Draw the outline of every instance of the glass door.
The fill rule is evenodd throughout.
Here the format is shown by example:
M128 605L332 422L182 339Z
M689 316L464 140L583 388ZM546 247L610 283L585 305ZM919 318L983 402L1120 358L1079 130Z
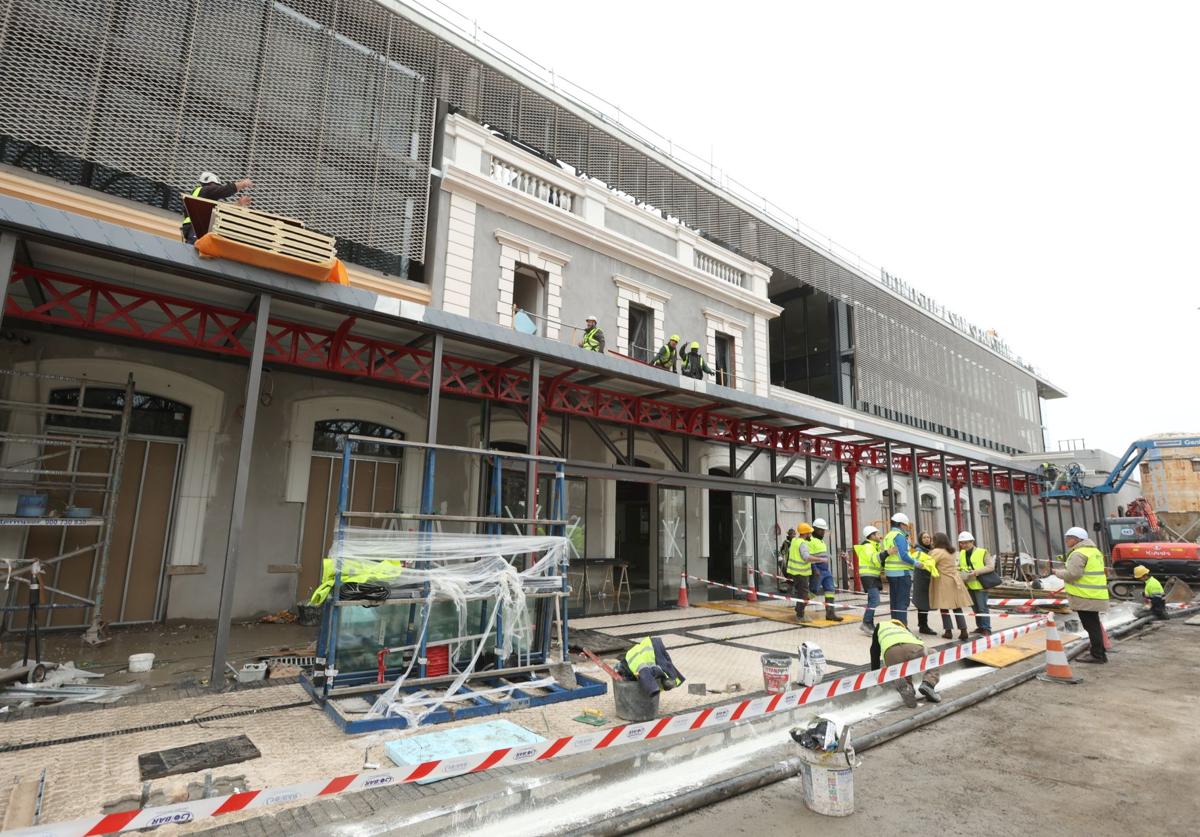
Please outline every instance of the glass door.
M755 507L753 495L734 492L732 496L732 539L731 550L733 585L743 588L749 587L750 568L754 566L755 540L755 532L754 517Z
M756 567L762 573L776 573L780 531L777 516L776 498L771 495L758 495L755 499ZM774 580L759 574L755 579L756 586L762 588ZM770 589L775 588L772 582Z
M835 584L841 588L849 588L846 570L837 556L842 545L837 540L838 522L836 504L832 501L814 498L811 502L813 519L821 518L825 519L829 526L824 538L831 557L830 568L833 574Z
M659 486L658 491L658 596L660 605L677 600L680 575L686 570L686 492L684 488Z

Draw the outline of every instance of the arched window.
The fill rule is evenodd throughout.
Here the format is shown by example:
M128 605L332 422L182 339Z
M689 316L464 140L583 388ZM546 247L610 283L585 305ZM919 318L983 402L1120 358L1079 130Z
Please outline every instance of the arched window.
M920 532L936 532L938 527L937 520L937 510L938 506L936 497L931 494L922 494L920 498Z
M129 432L139 435L186 438L191 411L190 406L160 396L141 392L134 392ZM120 432L120 416L82 416L47 414L46 424L56 427ZM120 411L124 408L126 390L115 388L87 387L83 406L87 408ZM52 389L49 396L49 405L63 407L79 407L79 388Z
M992 524L993 512L992 503L988 500L979 500L979 527L981 531L975 532L977 543L992 553L996 552L997 547L994 541Z
M395 440L404 440L404 434L399 430L373 422L356 419L331 419L314 422L313 452L340 453L340 437L347 435L356 435ZM359 441L353 454L357 457L370 457L392 459L402 459L403 448L399 446Z

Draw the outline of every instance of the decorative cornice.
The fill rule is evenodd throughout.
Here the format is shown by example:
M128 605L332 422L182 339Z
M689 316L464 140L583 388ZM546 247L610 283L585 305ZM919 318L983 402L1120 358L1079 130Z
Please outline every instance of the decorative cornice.
M612 279L613 283L619 287L623 287L629 290L636 291L640 294L664 302L670 301L671 294L658 288L629 278L619 274L613 274Z
M494 231L495 238L502 245L511 247L528 252L531 259L538 258L555 263L560 266L564 266L572 259L569 255L523 237L506 231L498 229Z

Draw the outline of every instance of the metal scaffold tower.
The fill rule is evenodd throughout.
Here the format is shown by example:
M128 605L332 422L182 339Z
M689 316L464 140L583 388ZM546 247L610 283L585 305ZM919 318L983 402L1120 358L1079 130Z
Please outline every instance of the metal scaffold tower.
M58 610L83 609L80 621L54 627L87 627L83 639L93 646L105 641L103 611L110 553L135 392L132 375L122 384L12 370L0 370L6 391L0 403L0 496L17 499L15 513L0 514L0 564L5 574L4 631L22 629L34 643L34 660L40 654L39 621ZM90 406L88 394L99 386L124 392L119 408ZM64 566L71 561L74 571L67 576L87 576L86 585L76 584L76 593L63 588ZM42 388L61 388L67 397L50 399ZM27 602L20 602L22 588L28 592ZM18 397L32 391L33 397Z

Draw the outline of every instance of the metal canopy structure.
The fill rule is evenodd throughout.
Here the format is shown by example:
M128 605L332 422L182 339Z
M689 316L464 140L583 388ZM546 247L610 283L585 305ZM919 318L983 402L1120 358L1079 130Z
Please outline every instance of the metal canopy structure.
M0 226L24 238L30 261L58 269L14 263L4 307L4 318L240 361L252 360L256 302L264 293L273 296L261 362L421 391L440 378L440 395L486 400L528 410L534 376L538 379L537 430L554 414L743 447L774 454L840 463L853 470L863 467L912 474L957 485L1020 492L1037 489L1032 477L1004 457L929 437L927 444L912 437L920 435L814 399L812 408L686 379L619 357L598 355L556 342L351 288L313 283L226 261L201 262L190 247L147 234L0 196ZM443 335L445 347L436 374L430 335ZM124 262L121 282L93 277L113 274L113 260ZM535 357L541 363L537 374L527 364Z

